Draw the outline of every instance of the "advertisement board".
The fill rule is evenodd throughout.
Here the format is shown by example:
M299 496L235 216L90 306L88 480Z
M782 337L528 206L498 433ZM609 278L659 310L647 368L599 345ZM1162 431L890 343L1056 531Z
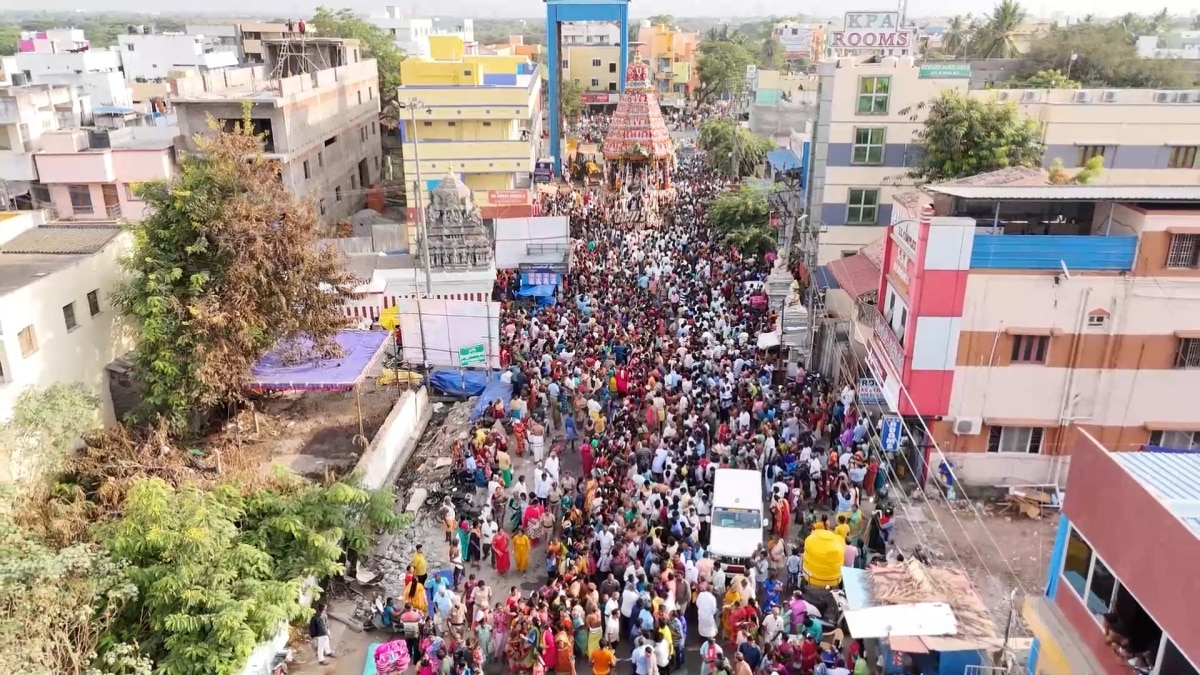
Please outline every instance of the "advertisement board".
M487 190L487 200L492 205L523 205L529 203L529 191L524 189L507 189L503 190Z
M918 74L918 79L969 79L971 76L971 65L968 63L927 63L920 66Z
M907 52L912 49L914 42L912 29L901 29L899 12L893 11L883 12L849 12L845 14L843 30L831 32L830 46L836 50L878 50Z
M814 50L814 32L811 28L800 26L789 26L785 25L776 30L778 39L782 46L787 58L811 57Z
M535 163L534 176L534 182L549 182L553 180L554 174L554 164L552 159L540 159Z
M865 405L883 405L886 401L882 389L874 378L870 377L863 377L858 380L857 392L858 400Z

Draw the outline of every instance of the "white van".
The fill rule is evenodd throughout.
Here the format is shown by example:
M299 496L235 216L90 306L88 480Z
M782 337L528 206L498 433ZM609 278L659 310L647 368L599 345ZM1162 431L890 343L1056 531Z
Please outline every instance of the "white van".
M753 553L763 544L763 529L766 524L764 516L763 481L760 471L737 469L718 469L715 473L711 517L709 550L715 560L722 563L729 572L738 573L743 572Z

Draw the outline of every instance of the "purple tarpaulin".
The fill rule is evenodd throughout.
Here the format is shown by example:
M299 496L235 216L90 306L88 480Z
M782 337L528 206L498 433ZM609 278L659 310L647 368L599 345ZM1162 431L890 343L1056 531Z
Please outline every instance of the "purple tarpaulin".
M323 390L348 390L355 387L385 345L390 336L389 331L365 331L353 330L339 332L334 339L341 346L343 354L338 358L311 360L294 363L285 363L281 355L286 350L278 346L259 359L251 369L251 383L249 388L254 391ZM311 346L311 341L302 338L299 346L303 349Z

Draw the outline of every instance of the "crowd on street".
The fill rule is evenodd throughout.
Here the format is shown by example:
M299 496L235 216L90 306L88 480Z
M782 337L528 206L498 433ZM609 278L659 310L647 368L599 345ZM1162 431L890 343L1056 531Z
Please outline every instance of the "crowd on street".
M852 387L836 388L815 373L781 373L778 354L758 349L757 336L774 328L777 316L760 295L772 263L726 247L706 224L705 206L728 185L695 153L674 166L674 195L653 226L612 218L612 202L585 188L542 195L542 214L568 215L572 240L571 261L552 304L517 299L512 276L500 284L503 377L512 387L511 401L495 400L454 449L455 469L476 476L481 514L466 518L448 501L440 513L453 570L447 575L431 570L420 546L410 562L403 596L389 599L382 622L400 635L375 655L382 674L389 664L413 664L418 675L478 675L486 665L500 663L511 673L574 674L581 660L597 675L618 671L641 675L863 674L874 671L860 642L833 638L834 628L804 596L803 539L815 529L828 529L846 540L846 565L861 566L884 548L892 513L863 506L885 482L886 468L870 450L869 420L860 414ZM771 524L755 557L735 566L710 554L713 477L721 467L761 471ZM494 589L469 572L484 564L514 582ZM538 589L523 592L518 581L533 578ZM699 638L699 657L684 645Z

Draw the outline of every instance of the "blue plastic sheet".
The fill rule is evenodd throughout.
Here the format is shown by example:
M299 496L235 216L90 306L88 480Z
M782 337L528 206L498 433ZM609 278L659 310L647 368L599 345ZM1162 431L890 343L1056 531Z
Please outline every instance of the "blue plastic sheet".
M454 396L475 396L484 392L488 384L488 374L484 371L467 370L461 371L455 368L433 369L429 376L430 383L433 387L446 394Z
M543 284L545 285L523 286L518 289L515 294L519 297L552 297L556 289L556 285Z
M513 392L511 383L505 383L500 378L500 374L496 373L483 391L472 411L471 422L478 420L495 400L502 400L506 411L511 401Z

